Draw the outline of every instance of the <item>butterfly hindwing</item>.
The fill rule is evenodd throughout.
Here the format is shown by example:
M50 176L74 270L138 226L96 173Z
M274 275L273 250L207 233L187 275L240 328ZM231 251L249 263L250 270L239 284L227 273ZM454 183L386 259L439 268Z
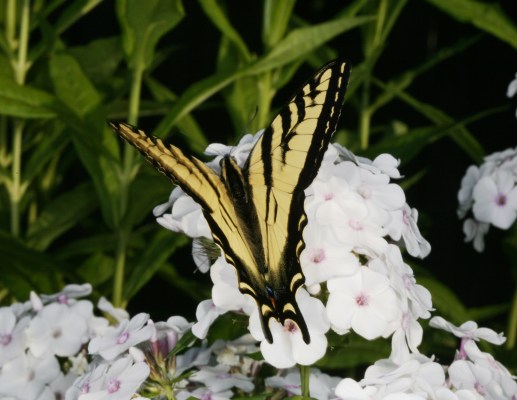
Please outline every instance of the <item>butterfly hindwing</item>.
M306 83L281 110L254 146L243 168L239 167L230 154L222 158L220 176L197 158L185 156L177 147L164 144L160 139L147 136L143 131L124 123L110 122L111 127L122 137L139 150L156 168L174 181L200 205L210 227L214 241L220 246L227 261L236 268L240 291L253 297L257 304L265 337L271 343L273 339L269 325L270 319L274 319L285 325L288 320L297 325L306 343L310 342L309 331L295 299L296 291L305 282L298 257L304 246L302 232L307 220L303 208L305 188L310 185L317 173L332 135L336 128L347 85L350 68L347 62L338 59L327 64Z

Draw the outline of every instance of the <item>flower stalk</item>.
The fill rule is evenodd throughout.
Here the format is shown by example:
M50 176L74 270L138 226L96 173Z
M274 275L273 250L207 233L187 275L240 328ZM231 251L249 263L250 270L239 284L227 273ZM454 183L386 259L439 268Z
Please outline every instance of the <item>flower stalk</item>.
M27 58L29 35L30 13L30 0L24 0L22 4L20 24L19 39L18 44L14 38L14 33L16 25L16 6L14 1L7 2L7 16L6 31L9 43L14 51L16 44L18 47L17 58L12 63L16 82L20 85L24 85L28 67ZM8 186L9 190L11 215L11 233L17 238L20 234L20 204L24 191L24 187L21 180L22 156L22 149L24 122L19 120L14 122L13 143L13 157L11 179L11 185Z

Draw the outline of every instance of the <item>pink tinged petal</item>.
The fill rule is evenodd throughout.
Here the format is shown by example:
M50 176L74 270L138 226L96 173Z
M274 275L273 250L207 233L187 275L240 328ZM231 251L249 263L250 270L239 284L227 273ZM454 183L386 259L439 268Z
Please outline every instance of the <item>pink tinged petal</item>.
M270 327L273 338L273 343L269 344L266 340L262 341L260 347L262 355L267 362L277 368L288 368L293 367L296 363L292 351L290 334L286 332L281 324L274 320L270 320Z

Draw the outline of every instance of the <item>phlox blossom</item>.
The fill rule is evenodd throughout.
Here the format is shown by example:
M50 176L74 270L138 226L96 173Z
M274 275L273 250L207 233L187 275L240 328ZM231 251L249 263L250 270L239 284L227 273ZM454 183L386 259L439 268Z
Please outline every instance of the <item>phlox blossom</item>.
M103 336L94 338L89 342L88 350L90 354L98 354L105 359L109 361L113 360L119 355L135 345L151 338L153 330L152 326L145 325L149 318L148 314L141 313L136 315L130 320L123 320L118 325L107 329Z
M266 361L277 368L290 368L296 364L305 365L311 365L325 354L327 345L327 339L325 335L329 328L329 323L325 313L325 309L323 303L319 300L311 296L301 288L296 292L296 300L301 312L307 326L310 337L310 344L304 342L301 332L294 321L286 320L283 326L279 321L272 319L267 321L273 337L273 343L268 343L265 339L260 321L258 308L251 314L249 328L251 333L257 340L261 342L260 347L263 356Z
M399 318L400 314L396 294L390 285L389 279L385 276L366 267L362 267L354 276L334 278L328 281L327 286L330 293L327 305L327 314L333 330L342 333L351 329L368 340L372 340L387 333L386 331L391 322Z

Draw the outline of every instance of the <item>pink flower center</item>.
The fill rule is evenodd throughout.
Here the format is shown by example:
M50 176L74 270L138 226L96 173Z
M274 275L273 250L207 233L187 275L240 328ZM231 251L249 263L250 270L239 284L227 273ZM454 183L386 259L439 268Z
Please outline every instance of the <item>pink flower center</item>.
M402 220L405 225L409 225L410 220L409 219L409 214L405 208L402 213Z
M363 230L363 225L358 221L354 219L350 219L349 221L349 225L352 229L356 231L360 231Z
M207 392L202 395L200 399L203 400L211 400L213 399L212 394L211 392Z
M285 330L290 333L294 333L298 331L297 326L293 321L286 321L284 325Z
M330 192L326 193L325 193L323 197L325 201L329 201L333 199L334 197L334 193Z
M89 393L90 389L90 387L89 383L84 383L81 387L81 392L82 394Z
M0 335L0 345L5 346L9 345L11 343L12 339L12 335L10 334L3 334L5 335Z
M310 257L310 259L312 262L317 264L325 260L325 253L323 249L312 249Z
M116 379L111 379L113 380L110 380L107 386L107 389L108 393L113 393L117 392L120 388L121 384L120 380Z
M481 396L485 396L486 392L484 386L478 382L477 381L474 385L474 387L476 390Z
M125 332L119 336L116 341L117 344L123 344L127 341L129 337L129 333L127 332Z
M357 296L356 296L355 300L358 306L367 306L368 304L368 296L362 293Z
M499 193L496 197L496 204L499 206L505 206L507 201L507 198L505 194Z
M64 294L60 294L62 295L59 295L57 300L58 302L58 303L62 304L66 304L68 303L68 299L66 295Z

